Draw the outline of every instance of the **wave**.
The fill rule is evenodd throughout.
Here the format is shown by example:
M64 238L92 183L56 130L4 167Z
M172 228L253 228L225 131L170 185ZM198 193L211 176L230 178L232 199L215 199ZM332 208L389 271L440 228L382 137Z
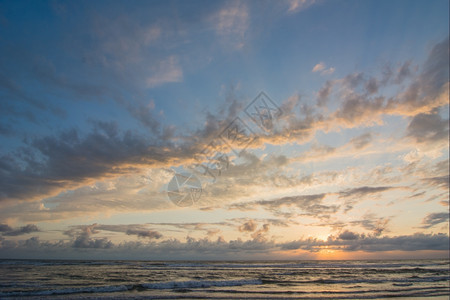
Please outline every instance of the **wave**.
M294 285L301 284L353 284L368 283L372 284L377 283L402 283L429 282L433 282L446 281L450 280L450 276L443 276L421 277L416 276L408 278L402 278L380 279L367 279L363 278L343 280L344 279L332 279L328 278L326 279L322 278L311 280L284 280L262 279L263 284L279 284L286 285L290 284Z
M181 262L151 263L141 265L142 267L147 268L161 267L168 268L204 268L213 269L222 268L227 269L256 268L305 269L365 269L393 269L399 270L403 269L407 270L413 268L440 267L444 265L448 265L448 263L438 263L434 262L426 263L379 263L371 262L365 263L352 261L341 263L333 263L328 261L318 262L306 261L308 262L282 262L260 263L256 262L252 263L226 262Z
M179 289L193 289L198 288L221 287L225 287L249 285L258 285L262 284L262 281L258 279L252 279L248 280L243 279L239 280L230 280L208 281L199 280L189 281L178 281L164 282L146 283L131 285L120 285L98 286L78 288L57 289L49 290L30 291L24 292L20 291L16 292L0 292L0 297L15 297L38 296L62 295L86 293L103 293L124 292L134 290L150 290Z
M249 280L229 280L207 281L203 280L183 281L164 282L160 283L154 283L142 284L140 285L148 289L167 289L190 288L199 288L218 287L231 286L254 285L259 285L263 282L259 279L251 279Z
M144 268L157 268L161 267L168 268L256 268L296 268L315 269L319 268L332 269L336 268L341 269L356 269L360 268L373 269L412 268L423 268L449 266L449 261L416 261L394 262L366 261L343 261L339 262L327 261L287 261L249 262L231 261L227 262L221 261L211 261L207 262L203 261L196 262L172 261L129 261L125 260L121 261L97 260L98 261L89 260L85 261L81 260L24 260L9 259L5 260L0 260L0 265L34 265L38 266L45 265L133 265Z
M66 266L66 265L70 266L75 265L73 266L80 265L97 265L101 266L106 265L110 266L119 265L130 265L134 262L126 261L90 261L68 260L0 260L0 265L19 265L42 266Z
M93 287L73 288L59 289L47 290L31 291L21 292L23 291L15 292L0 292L0 297L16 297L37 296L41 296L62 295L84 293L98 293L119 292L126 291L130 290L129 286L120 285L118 286L103 286Z

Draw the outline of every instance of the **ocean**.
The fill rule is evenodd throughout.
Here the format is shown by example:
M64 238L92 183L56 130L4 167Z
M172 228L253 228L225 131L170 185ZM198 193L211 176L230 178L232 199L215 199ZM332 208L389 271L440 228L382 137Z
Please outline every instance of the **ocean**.
M449 299L449 260L328 261L197 261L98 261L53 260L0 260L0 299L16 298L97 299L105 298L150 299L375 299L395 297L411 298L416 297L439 299Z

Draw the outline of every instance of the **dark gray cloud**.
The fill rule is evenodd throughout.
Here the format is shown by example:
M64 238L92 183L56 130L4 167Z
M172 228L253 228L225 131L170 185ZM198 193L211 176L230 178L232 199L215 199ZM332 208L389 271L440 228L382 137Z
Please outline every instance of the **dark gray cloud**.
M423 192L416 193L408 197L409 198L413 198L423 196L427 193L425 191L421 191Z
M0 231L2 231L4 236L17 236L31 233L40 231L38 227L37 226L33 224L29 224L25 226L16 229L12 229L7 225L2 224L2 226L0 226L1 230Z
M146 103L142 101L137 101L131 102L124 99L118 97L117 100L122 105L128 110L130 114L144 126L148 129L156 136L161 135L161 127L162 127L160 123L157 119L154 112L154 102ZM169 138L171 136L165 136L165 138Z
M442 188L448 192L449 188L450 190L449 175L443 175L445 176L441 176L426 178L422 179L429 184L435 186ZM448 168L448 163L447 166Z
M260 207L275 214L282 214L286 217L292 216L293 210L289 215L282 211L283 207L295 207L300 209L302 211L294 214L301 214L320 217L326 217L338 211L341 206L339 205L325 205L322 203L326 196L334 193L321 193L323 194L302 195L278 198L270 200L263 200L240 203L230 205L227 209L235 209L244 211L251 210L255 210ZM344 206L346 211L352 210L354 203L364 200L365 197L397 188L397 187L388 186L376 187L363 186L363 187L348 189L338 192L337 195L341 198L345 200ZM381 231L383 230L380 226L377 230ZM374 226L371 230L376 230Z
M252 232L256 230L257 226L258 225L251 220L245 223L238 227L239 231L244 232Z
M345 213L351 210L357 202L363 201L366 197L380 193L389 190L396 189L396 187L388 186L374 187L366 186L362 186L364 187L352 188L341 191L338 193L339 197L345 199Z
M442 118L437 110L436 110L429 114L419 114L413 117L407 129L407 136L413 137L418 143L430 143L438 141L447 141L449 137L449 120Z
M161 222L157 223L147 223L148 225L155 226L171 227L184 230L189 230L202 231L207 232L212 230L216 230L216 227L228 226L229 227L235 227L235 226L234 222L202 222L180 223L170 223ZM169 230L173 230L175 229L171 229ZM181 230L176 230L179 231Z
M72 245L75 248L86 248L103 249L107 249L113 247L113 243L106 238L100 238L96 239L90 238L87 236L83 235L76 238Z
M368 186L364 186L362 187L347 189L343 191L339 192L339 197L345 198L350 197L355 197L362 198L368 195L383 192L389 190L397 188L395 187L390 186L372 187Z
M289 197L285 197L269 200L262 200L229 205L230 210L236 209L244 211L249 210L254 210L260 207L275 214L284 214L281 209L284 207L296 207L302 211L295 214L301 214L321 217L325 217L330 214L335 213L340 207L336 205L324 205L322 202L327 194L314 194L312 195L302 195Z
M251 234L251 237L256 241L261 241L259 242L267 241L267 233L269 232L270 226L269 224L263 224L263 226L259 229Z
M68 230L63 233L71 237L87 236L89 237L94 234L97 234L103 231L115 232L124 233L128 235L135 235L142 238L157 239L161 238L163 235L157 231L149 229L146 225L140 224L119 224L113 225L99 224L95 223L90 225L83 225L73 226Z
M370 79L366 81L365 85L365 89L367 93L369 95L377 93L379 89L379 83L377 79L372 77Z
M96 126L92 132L83 137L75 130L66 131L57 136L48 136L31 140L29 147L23 148L14 156L8 154L1 157L0 170L0 199L14 199L27 200L31 197L48 194L63 188L75 187L86 180L114 174L118 175L125 171L119 166L126 164L128 169L133 165L137 167L158 165L163 166L173 159L181 159L185 157L190 157L193 151L189 149L180 148L167 151L164 147L164 142L157 141L147 136L141 136L130 131L119 135L116 124L97 122Z
M9 225L5 224L0 224L0 232L6 232L11 231L13 230Z
M340 92L335 96L340 99L342 104L332 115L336 119L330 118L334 121L350 127L356 126L363 123L372 123L378 121L383 114L393 114L414 116L421 113L429 113L435 109L448 104L448 82L449 64L448 38L435 45L429 54L428 58L423 64L420 73L415 76L411 70L411 62L407 60L395 73L389 66L385 71L380 79L373 77L368 78L362 73L355 73L347 76L338 83L343 89L335 88ZM381 86L398 85L403 82L406 78L411 78L409 84L404 91L399 90L396 96L388 98L378 93ZM326 90L327 83L322 89ZM364 89L360 88L364 85Z
M356 240L360 238L360 235L356 233L346 230L338 235L338 239L345 240Z
M358 220L354 220L345 222L341 221L331 222L330 221L320 222L313 225L317 226L326 227L330 227L334 230L343 233L348 230L343 231L347 226L355 227L359 227L369 232L362 233L364 235L371 236L375 236L375 237L379 236L383 233L389 232L388 225L392 217L385 217L381 218L371 213L369 213L364 215L362 219Z
M346 76L343 80L343 85L344 85L352 89L354 89L363 84L365 80L364 75L365 74L361 72L357 72L357 73L350 74Z
M385 98L381 96L373 97L367 97L366 95L353 92L349 92L343 96L343 104L335 113L337 120L349 126L354 126L361 123L369 121L369 122L373 122L374 118L378 116L382 112L384 105Z
M435 45L432 49L424 64L422 71L420 75L420 81L422 82L422 86L423 92L431 97L437 97L441 91L442 87L449 83L449 62L450 58L449 51L449 36L447 38Z
M318 251L323 247L327 246L327 249L341 250L346 251L365 251L369 252L390 251L407 251L430 250L449 250L449 236L444 234L427 234L417 233L410 235L388 237L386 236L380 237L360 235L352 232L347 231L341 236L335 237L331 236L325 241L314 239L309 239L301 240L280 244L281 249L288 250L302 249L310 251Z
M375 236L379 236L384 232L389 231L388 228L388 223L389 223L391 219L390 217L380 218L377 217L371 214L366 214L363 220L358 221L354 221L350 222L353 224L357 224L361 225L364 229L369 230L371 231L371 235Z
M361 135L350 140L350 142L355 148L355 149L359 150L363 148L371 142L373 137L372 138L372 134L369 132Z
M92 235L99 233L100 231L95 228L99 225L97 224L93 224L91 225L77 226L65 232L65 234L74 238L70 244L71 247L76 248L86 248L103 249L107 249L113 247L113 243L106 238L92 238Z
M426 60L422 66L420 74L407 88L405 92L396 99L390 99L385 106L389 110L403 109L402 110L408 109L412 112L423 112L423 110L429 112L436 108L444 105L448 103L449 61L449 37L435 45L430 52Z
M157 231L151 230L142 225L137 224L123 225L120 224L116 225L108 225L95 223L91 225L83 225L73 226L68 230L63 233L73 238L69 245L74 248L84 248L107 249L115 247L115 245L105 237L96 238L92 236L107 231L124 233L128 235L134 235L140 238L143 238L151 240L156 239L160 239L163 235Z
M162 234L156 231L150 230L144 230L132 229L128 229L126 232L127 235L137 235L138 237L145 238L154 239L158 239L162 237Z
M430 250L449 250L449 239L448 235L442 234L427 235L427 234L416 233L416 234L408 236L382 237L377 238L371 237L363 239L361 243L357 243L345 246L344 250L350 251L359 250L371 252L382 251L392 251L396 250L407 251Z
M403 63L398 70L397 75L394 81L397 84L402 84L405 79L410 78L413 74L413 70L411 70L411 66L412 62L410 60Z
M330 94L331 94L334 83L335 82L331 81L328 80L321 88L318 93L317 96L317 105L320 106L324 106L327 104Z
M447 211L448 212L437 213L433 213L429 214L423 219L422 223L425 224L421 227L424 228L429 228L434 226L438 224L445 223L445 222L448 223L449 221L449 212Z
M257 235L252 239L244 241L240 239L225 241L222 237L212 240L207 238L199 239L187 237L185 241L174 239L169 239L156 242L152 240L146 243L138 242L126 242L115 244L105 238L93 239L86 235L77 237L74 241L67 242L61 241L54 242L42 241L35 237L25 240L16 241L12 240L0 239L0 256L5 257L16 257L16 255L31 257L36 256L53 258L57 257L66 258L111 258L124 258L124 253L131 259L167 259L175 257L182 259L188 259L201 257L211 259L234 259L238 257L243 259L256 258L272 258L279 257L278 250L294 250L301 249L313 254L325 248L330 250L378 252L383 251L404 251L433 250L449 251L449 236L445 234L424 234L418 233L411 235L384 237L369 236L346 232L340 237L330 236L326 241L314 238L308 238L279 243ZM269 230L268 226L262 226L261 235ZM80 248L85 250L79 252Z

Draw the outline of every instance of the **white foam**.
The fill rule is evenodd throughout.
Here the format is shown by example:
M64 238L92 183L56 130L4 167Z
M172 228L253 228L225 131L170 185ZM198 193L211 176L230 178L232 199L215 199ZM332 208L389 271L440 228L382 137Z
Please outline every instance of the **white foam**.
M130 288L122 284L117 286L106 286L92 287L76 288L58 289L39 291L17 292L8 292L0 293L0 296L5 297L31 296L39 296L58 295L62 295L80 293L100 293L115 292L126 291Z
M262 281L258 279L253 279L251 280L234 280L212 281L197 280L191 281L177 281L169 282L151 283L141 284L142 287L149 289L163 289L186 288L198 288L217 287L232 286L253 285L257 285L262 284Z

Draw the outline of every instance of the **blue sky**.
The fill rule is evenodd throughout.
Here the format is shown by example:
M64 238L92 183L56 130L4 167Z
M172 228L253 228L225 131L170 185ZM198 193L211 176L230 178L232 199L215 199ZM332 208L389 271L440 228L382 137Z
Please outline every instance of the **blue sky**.
M449 1L333 1L295 0L281 1L0 1L0 257L125 258L165 259L234 258L312 259L448 257L448 177ZM176 172L190 172L198 178L203 192L194 204L183 208L174 204L167 193L168 185ZM220 141L218 148L230 162L214 182L192 168L196 157L213 141ZM271 130L261 130L245 113L245 109L263 90L282 113L274 117ZM234 153L220 137L237 116L253 131L254 142Z

